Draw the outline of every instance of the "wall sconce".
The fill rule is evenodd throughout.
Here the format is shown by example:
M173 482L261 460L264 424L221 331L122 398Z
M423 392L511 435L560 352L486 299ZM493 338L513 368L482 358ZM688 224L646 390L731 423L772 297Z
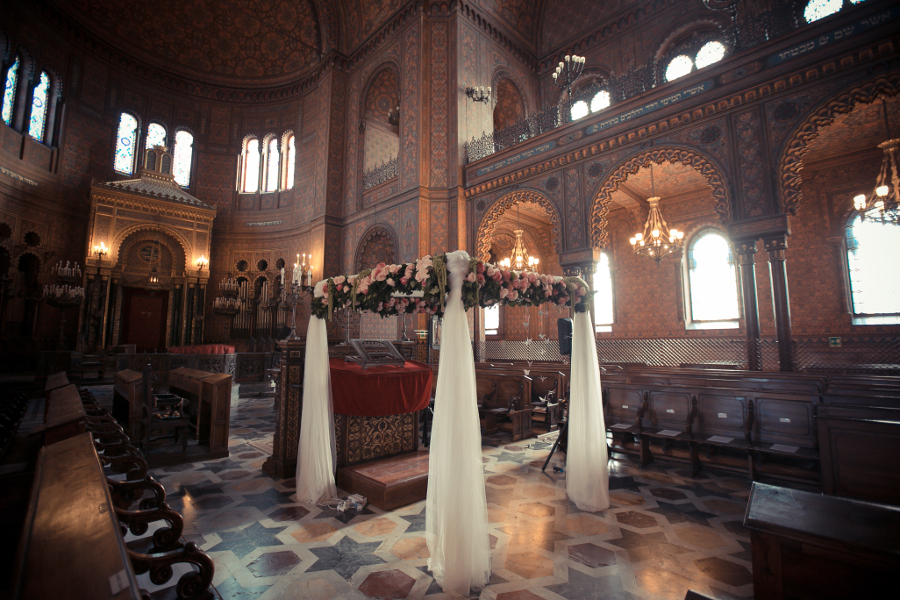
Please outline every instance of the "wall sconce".
M481 102L488 103L491 99L491 87L484 88L482 85L478 87L466 87L465 92L466 96L470 98L475 102Z
M209 260L204 256L206 255L201 255L196 261L197 266L200 271L201 271L206 267L208 266L209 262Z
M98 255L98 259L102 261L103 257L109 253L109 249L105 245L105 243L101 241L100 244L94 246L93 251Z

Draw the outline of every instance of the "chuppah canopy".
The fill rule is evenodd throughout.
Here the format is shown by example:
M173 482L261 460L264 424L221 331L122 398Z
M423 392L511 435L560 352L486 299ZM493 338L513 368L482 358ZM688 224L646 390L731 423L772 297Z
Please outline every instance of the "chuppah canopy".
M473 357L465 311L476 306L537 306L548 302L575 308L570 394L567 493L580 510L595 511L609 508L606 436L601 404L599 368L589 312L591 295L583 279L503 269L458 251L398 265L381 265L355 275L331 277L316 284L308 335L296 484L299 502L315 502L334 493L334 438L330 380L324 320L332 317L334 309L348 308L387 316L420 313L443 315L445 319L435 401L435 416L429 460L429 475L426 505L426 538L430 553L429 566L442 589L464 595L487 584L491 572L487 528L487 517Z

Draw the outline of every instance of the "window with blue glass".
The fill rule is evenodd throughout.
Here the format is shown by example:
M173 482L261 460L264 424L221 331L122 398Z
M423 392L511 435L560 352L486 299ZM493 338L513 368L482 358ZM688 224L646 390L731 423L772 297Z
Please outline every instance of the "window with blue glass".
M738 328L739 311L737 274L730 245L727 239L720 231L713 229L706 229L694 237L687 246L686 270L687 274L687 302L686 321L688 328L696 329L723 328Z
M852 314L852 324L857 325L885 325L900 324L900 275L890 261L884 257L900 256L900 227L892 224L862 220L857 214L851 221L846 230L847 254L847 264Z
M43 142L46 124L50 82L49 74L44 70L40 76L39 83L35 88L32 97L32 104L29 128L29 135L39 142Z
M174 163L174 178L179 185L186 188L190 186L191 176L191 167L193 151L193 137L191 133L185 130L180 130L176 132L173 157Z
M157 146L167 147L167 130L161 123L151 122L148 126L145 147L148 149Z
M119 173L130 175L134 173L135 160L136 158L135 147L137 142L138 128L138 121L133 115L123 112L120 117L116 140L114 164L114 170Z
M5 84L2 108L2 119L8 125L10 125L15 105L15 98L17 89L20 64L20 60L17 56L14 62L7 71L5 79Z
M813 0L806 5L803 13L804 19L809 23L813 22L839 12L843 6L844 0ZM849 0L851 4L858 4L866 0Z

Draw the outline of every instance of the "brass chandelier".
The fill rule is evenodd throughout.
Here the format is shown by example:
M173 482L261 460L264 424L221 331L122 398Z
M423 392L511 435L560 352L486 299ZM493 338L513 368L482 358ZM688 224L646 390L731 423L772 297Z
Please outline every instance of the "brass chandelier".
M877 178L874 190L870 195L860 194L854 197L854 209L859 212L863 221L869 221L887 223L896 225L900 224L900 165L900 138L891 138L890 126L886 101L882 97L885 126L885 130L889 139L878 146L884 153L881 169Z
M510 257L502 260L499 264L507 269L512 268L517 270L521 270L526 267L534 268L539 264L539 259L529 255L523 240L523 231L520 227L519 218L519 208L517 203L517 227L514 231L516 238L514 246Z
M647 199L650 206L647 222L642 232L638 232L629 240L636 255L654 259L658 265L662 259L674 253L682 248L684 233L673 228L669 228L659 209L660 198L655 195L655 185L653 177L652 162L650 166L651 176L651 197Z

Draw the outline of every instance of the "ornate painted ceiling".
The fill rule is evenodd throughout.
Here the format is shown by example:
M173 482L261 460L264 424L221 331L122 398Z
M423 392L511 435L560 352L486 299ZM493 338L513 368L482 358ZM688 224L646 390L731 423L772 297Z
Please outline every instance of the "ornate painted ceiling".
M59 9L84 28L113 47L155 68L208 84L241 87L253 87L286 81L313 69L320 60L323 43L322 20L312 0L196 0L189 2L178 0L159 0L155 2L121 2L110 0L53 0Z

